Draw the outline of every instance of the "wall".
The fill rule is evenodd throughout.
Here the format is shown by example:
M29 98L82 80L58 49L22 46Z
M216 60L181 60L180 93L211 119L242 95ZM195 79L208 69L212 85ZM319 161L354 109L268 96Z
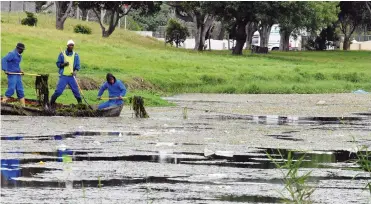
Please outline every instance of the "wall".
M2 1L1 4L1 11L4 12L21 12L26 11L35 13L36 11L36 6L35 2L27 1Z
M153 36L153 32L151 31L134 31L135 33L139 35L147 37L146 36L152 37Z
M363 42L353 42L350 46L350 50L360 50L371 51L371 41L365 41ZM343 43L340 43L340 48L342 51L343 45Z

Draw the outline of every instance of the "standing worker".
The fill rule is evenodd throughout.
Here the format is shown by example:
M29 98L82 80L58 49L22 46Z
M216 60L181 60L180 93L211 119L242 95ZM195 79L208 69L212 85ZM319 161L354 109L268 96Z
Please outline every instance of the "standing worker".
M98 100L101 100L101 97L105 90L108 89L109 95L109 101L103 103L98 106L98 109L102 109L107 108L113 106L118 106L122 104L123 104L123 98L121 97L124 97L126 93L126 88L122 81L116 79L111 73L107 73L106 78L107 81L102 85L98 93Z
M14 93L16 91L17 96L19 99L22 106L24 107L25 105L24 91L22 83L22 77L23 73L20 67L20 63L22 59L22 54L25 49L25 45L22 43L18 43L13 51L8 53L2 60L2 70L7 74L8 82L8 88L2 101L2 102L6 102Z
M65 52L61 52L58 57L56 64L59 69L59 75L60 73L59 79L56 90L55 91L51 98L50 103L53 108L54 108L56 99L62 94L67 84L68 84L72 91L78 103L81 104L82 101L77 82L75 78L75 77L77 73L80 69L80 61L79 57L77 53L73 51L75 43L71 40L70 39L67 43L67 48Z

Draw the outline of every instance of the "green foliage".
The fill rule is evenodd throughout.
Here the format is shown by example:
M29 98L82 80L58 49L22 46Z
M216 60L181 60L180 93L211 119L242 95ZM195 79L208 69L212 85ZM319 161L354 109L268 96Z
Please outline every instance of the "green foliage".
M202 81L208 84L212 84L216 85L217 84L221 84L225 82L225 79L221 78L223 77L219 77L211 75L205 75L207 74L203 75L200 78Z
M129 15L136 23L141 29L141 30L150 31L156 31L159 26L166 26L166 25L170 18L170 13L171 9L169 5L165 4L161 4L161 10L157 13L155 13L151 15L140 15L141 10L133 10Z
M358 165L360 169L368 173L370 173L369 174L371 178L371 151L370 151L368 146L364 145L356 147L354 149L356 152L356 159L352 161L354 162ZM364 188L367 189L369 192L371 196L371 180L369 180ZM354 136L353 139L353 143L355 143L356 142ZM360 173L353 177L354 180Z
M325 80L326 78L324 74L320 72L319 72L315 74L314 77L316 80Z
M37 21L38 21L36 17L35 17L33 13L25 11L27 12L25 12L27 16L27 17L21 20L21 23L22 25L35 26L37 25Z
M78 25L74 26L74 32L76 33L87 34L91 34L92 32L91 28L85 25L77 24Z
M172 45L175 43L177 47L186 40L186 37L190 35L188 31L187 27L181 24L176 20L174 19L170 19L167 26L166 31L166 43L168 43Z
M42 6L46 4L48 2L46 1L35 1L36 8L36 12L38 13L41 12Z
M343 49L347 51L350 47L350 39L352 35L356 29L363 25L368 25L370 21L370 17L369 12L366 8L366 6L365 2L349 1L342 1L339 3L340 13L338 14L339 20L339 26L341 31L344 35L344 42Z
M288 152L287 158L284 158L280 151L278 149L278 154L280 155L279 162L275 159L267 152L268 157L275 165L280 170L283 175L283 181L285 185L285 190L290 194L290 199L285 199L285 203L302 203L300 204L308 203L312 203L310 197L316 189L307 184L309 178L312 172L310 171L302 175L299 174L299 170L302 165L306 155L305 154L296 160L294 158L291 151ZM283 198L285 196L282 194Z
M288 50L288 37L291 35L295 35L300 34L304 28L307 32L315 33L332 24L337 21L337 15L339 10L337 7L337 2L317 2L291 1L284 2L280 2L280 8L278 11L280 14L278 18L278 21L280 25L280 31L281 35L287 36L287 41L283 42L282 50Z
M120 19L124 16L129 14L131 10L135 10L139 11L139 15L152 15L160 10L160 6L163 2L145 1L136 1L132 2L120 1L106 1L102 2L94 1L82 1L78 3L79 9L91 9L98 13L103 9L107 11L111 17L109 18L107 23L109 27L105 27L101 21L98 21L101 27L102 31L102 37L109 37L115 30L118 24L118 19ZM128 9L124 9L125 5L128 5Z
M129 30L136 31L140 31L144 29L131 17L127 17L127 29Z

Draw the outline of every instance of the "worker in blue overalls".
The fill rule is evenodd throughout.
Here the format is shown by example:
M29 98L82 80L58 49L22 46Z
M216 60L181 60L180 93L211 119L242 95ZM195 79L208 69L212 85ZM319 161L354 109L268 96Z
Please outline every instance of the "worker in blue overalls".
M80 62L79 55L75 52L73 51L75 43L71 40L70 39L67 43L67 49L63 52L59 54L56 64L59 69L59 80L55 91L51 98L50 103L53 108L54 108L56 99L62 94L67 84L68 84L72 91L78 103L81 104L82 101L77 82L75 77L77 73L80 69Z
M20 67L20 65L22 58L22 54L25 49L25 45L22 43L18 43L15 49L7 54L1 61L2 69L7 75L8 81L8 88L3 98L2 102L6 102L10 96L11 97L16 91L17 96L19 99L22 106L25 106L24 89L23 90L22 77L23 73Z
M98 106L99 110L110 107L114 106L118 106L122 104L123 104L123 97L125 96L126 92L126 88L122 81L118 80L110 73L109 72L106 76L106 80L107 80L101 87L98 93L97 99L100 100L102 95L106 89L108 89L109 97L109 101L103 103Z

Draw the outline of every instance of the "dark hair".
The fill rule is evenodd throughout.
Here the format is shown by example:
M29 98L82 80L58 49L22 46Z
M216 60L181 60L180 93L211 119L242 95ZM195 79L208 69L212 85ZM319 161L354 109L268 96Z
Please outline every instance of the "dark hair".
M112 78L114 79L114 84L116 82L116 78L112 75L114 74L108 73L107 72L106 79L109 84L109 79Z

